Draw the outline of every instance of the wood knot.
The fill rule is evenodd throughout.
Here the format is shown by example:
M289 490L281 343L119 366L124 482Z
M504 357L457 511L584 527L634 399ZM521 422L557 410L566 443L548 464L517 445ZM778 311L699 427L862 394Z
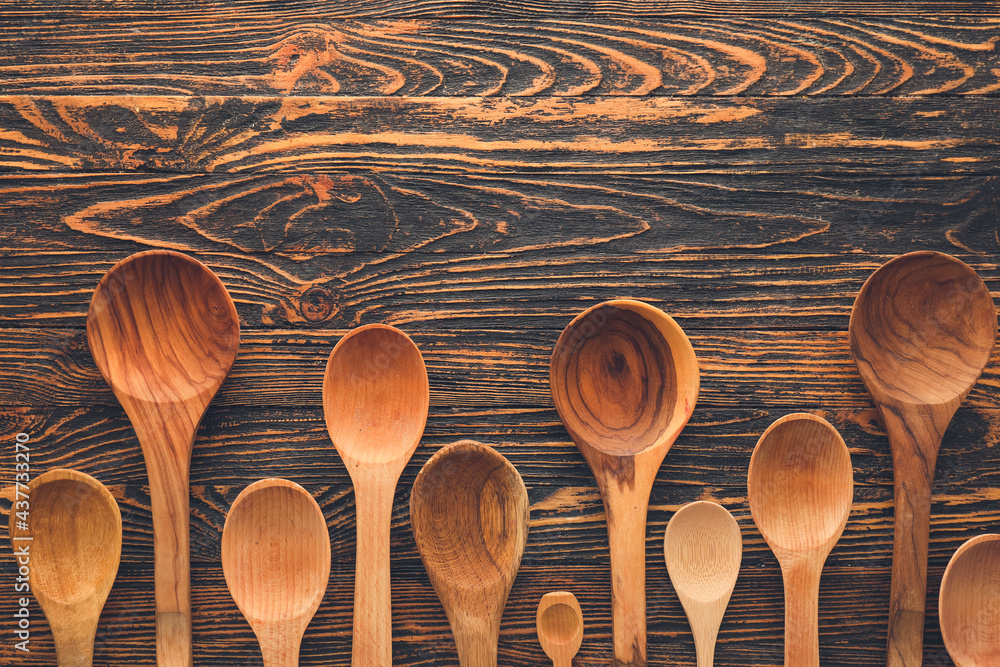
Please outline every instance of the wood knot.
M305 291L300 299L300 311L303 318L310 322L321 322L329 319L340 310L335 296L332 291L324 287L315 286Z

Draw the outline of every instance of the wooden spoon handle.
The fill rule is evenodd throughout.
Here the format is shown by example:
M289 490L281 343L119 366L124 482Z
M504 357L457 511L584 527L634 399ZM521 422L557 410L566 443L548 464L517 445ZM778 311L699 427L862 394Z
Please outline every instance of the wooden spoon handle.
M612 581L612 609L614 652L614 667L636 666L641 667L646 666L646 639L645 546L648 492L613 489L613 485L607 485L604 493L608 527Z
M497 648L499 637L499 625L500 619L478 618L467 616L463 618L449 618L454 635L459 661L461 667L497 667Z
M65 623L51 626L58 667L92 667L94 642L99 618L94 617L92 624L81 620L73 624Z
M301 633L296 636L287 636L291 634L286 628L282 628L277 631L283 635L280 640L272 642L268 641L260 641L263 663L264 667L298 667L301 639Z
M823 559L818 562L813 558L802 558L782 567L785 601L785 667L819 667L819 638L818 629L819 585L823 566Z
M693 630L693 634L696 652L696 661L697 667L713 667L714 663L714 652L720 625L714 625L714 627L703 627L698 630Z
M355 498L357 517L357 543L352 652L352 667L392 667L391 579L390 574L390 530L394 487L386 489L382 484L355 484Z

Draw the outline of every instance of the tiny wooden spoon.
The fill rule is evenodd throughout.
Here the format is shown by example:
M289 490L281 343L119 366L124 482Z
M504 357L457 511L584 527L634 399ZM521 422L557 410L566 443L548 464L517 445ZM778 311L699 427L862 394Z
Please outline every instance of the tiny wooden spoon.
M570 592L561 591L548 593L542 597L537 610L536 619L536 627L539 641L545 653L553 661L553 667L571 667L573 659L582 645L583 631L583 622L582 611L576 597Z
M931 497L935 465L943 435L963 398L969 393L990 358L997 336L997 316L990 293L978 275L960 260L938 252L919 251L892 259L870 276L856 298L850 321L851 349L861 375L884 421L893 455L895 491L894 549L890 598L887 665L891 667L918 667L922 660Z
M477 442L466 440L445 446L429 459L416 478L411 495L410 512L414 539L431 582L443 605L453 633L461 667L496 667L500 623L504 607L520 563L527 535L529 514L527 493L523 482L513 465L493 449Z
M302 487L292 481L271 478L258 481L246 487L235 500L225 521L221 549L223 573L234 600L257 636L265 667L297 667L301 640L325 593L331 569L331 550L329 534L322 511L312 496Z
M352 479L357 515L357 548L352 651L352 666L357 667L392 667L391 583L390 578L390 529L394 492L400 476L416 448L424 430L429 408L429 385L425 365L419 350L406 334L390 326L374 324L354 329L342 338L331 353L326 369L323 390L324 413L329 434Z
M940 627L945 646L957 667L994 667L1000 664L1000 534L986 534L967 540L953 555L947 567L941 584L939 602Z
M647 509L653 482L664 457L692 414L699 390L699 368L691 343L673 319L649 304L632 300L613 300L592 307L575 318L560 335L551 360L550 382L554 403L563 423L593 471L606 508L612 576L612 607L615 665L646 665L645 545Z
M119 262L102 278L92 298L87 319L87 335L94 361L129 417L141 445L149 481L153 524L157 646L157 660L159 667L192 667L190 592L189 513L189 470L194 438L201 419L232 366L239 343L239 320L232 300L218 277L197 260L174 251L154 250L135 254Z
M15 556L30 568L30 588L48 621L53 635L58 665L62 667L91 667L93 660L94 641L101 613L118 571L122 544L122 522L118 504L108 490L92 476L73 470L57 469L42 473L28 484L28 499L14 502L11 512L9 531Z
M785 594L785 667L819 667L818 604L820 578L825 560L843 532L851 510L853 495L853 478L850 454L840 434L825 420L810 414L796 413L779 418L762 435L753 452L748 473L748 497L753 520L781 565Z
M737 521L727 509L713 502L697 501L683 506L669 521L664 538L664 555L668 574L681 602L692 629L695 643L698 667L711 667L714 662L715 645L723 617L737 580L742 559L742 535Z

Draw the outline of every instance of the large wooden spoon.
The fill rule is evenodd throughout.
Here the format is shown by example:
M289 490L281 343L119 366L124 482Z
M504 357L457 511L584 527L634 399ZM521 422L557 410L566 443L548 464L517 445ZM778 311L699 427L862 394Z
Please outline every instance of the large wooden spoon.
M684 609L693 633L698 667L711 667L714 663L715 644L724 614L734 589L740 568L742 555L742 535L737 521L728 510L714 502L698 501L683 506L669 521L664 538L664 555L668 574Z
M154 565L158 664L162 667L192 667L190 592L189 513L189 470L194 438L200 421L233 364L239 343L239 322L233 301L217 276L197 260L177 252L156 250L134 254L115 265L101 280L91 300L87 323L88 340L94 360L130 419L142 449L149 479L154 539Z
M331 569L331 550L329 534L322 511L311 495L296 483L281 479L268 478L258 481L246 487L234 501L224 525L221 548L223 573L234 600L258 638L265 667L297 667L301 640L325 593Z
M357 667L392 667L392 645L390 558L390 528L394 494L399 477L416 448L424 430L429 408L429 385L425 365L419 350L406 334L390 326L373 324L355 329L342 338L334 348L327 364L323 388L323 403L328 432L352 479L357 515L357 548L352 651L352 666Z
M850 345L860 373L882 417L892 449L895 487L894 545L889 618L887 664L891 667L918 667L922 660L931 496L934 469L943 435L962 399L970 392L989 359L997 336L997 316L990 293L977 274L961 261L942 253L922 251L903 255L887 262L866 281L856 299L850 321Z
M945 646L957 667L994 667L1000 664L1000 534L985 534L968 540L953 555L945 571L940 589L939 600L940 627Z
M612 607L615 665L646 665L645 564L646 515L653 482L664 457L693 412L699 389L699 368L691 343L674 320L653 306L635 300L614 300L592 307L575 318L560 335L551 360L550 382L554 403L562 421L594 473L607 513L612 581Z
M429 459L416 478L411 495L410 512L414 539L431 582L443 605L453 633L461 667L496 667L500 623L504 607L519 566L527 536L529 513L527 493L522 479L512 464L490 447L468 440L445 446Z
M55 646L57 663L60 667L91 667L93 660L94 641L101 613L118 571L122 544L122 521L118 505L109 491L93 477L74 470L57 469L38 475L28 486L28 498L14 503L10 516L10 534L14 553L20 563L30 568L30 589L48 620Z
M565 591L558 591L545 594L539 603L536 615L536 629L540 643L545 653L553 662L553 667L571 667L573 658L581 648L584 629L582 611L578 601L573 593Z
M820 417L797 412L778 419L761 436L752 455L748 475L748 499L754 521L779 562L783 576L785 600L785 667L819 667L818 606L820 577L826 558L842 534L851 510L853 495L853 478L850 454L843 440L834 427Z

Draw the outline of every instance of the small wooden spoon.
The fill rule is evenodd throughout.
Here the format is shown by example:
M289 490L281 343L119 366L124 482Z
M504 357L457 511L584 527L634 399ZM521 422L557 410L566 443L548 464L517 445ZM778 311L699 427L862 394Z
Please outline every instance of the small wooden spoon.
M699 390L699 368L691 343L674 320L653 306L635 300L614 300L590 308L571 321L558 340L550 364L550 382L554 403L563 423L593 471L606 508L612 576L612 606L615 665L646 665L645 545L647 509L653 482L664 457L692 414Z
M714 662L715 645L723 617L737 580L742 559L742 535L737 521L727 509L713 502L697 501L683 506L669 521L664 538L664 555L668 574L681 602L692 629L695 643L698 667L711 667Z
M536 627L539 641L545 653L553 661L553 667L571 667L573 658L581 648L583 635L583 622L582 611L576 597L570 592L561 591L548 593L542 597L537 610L536 619Z
M428 574L448 617L462 667L496 667L500 623L504 607L519 566L527 536L529 513L527 493L523 482L513 465L493 449L477 442L466 440L445 446L427 461L415 480L410 501L411 524L416 545Z
M94 641L101 613L118 571L122 544L122 522L118 504L108 490L92 476L73 470L58 469L42 473L28 484L28 500L15 501L10 514L9 532L15 556L30 566L30 587L50 625L56 650L57 664L61 667L91 667L93 660Z
M329 434L352 479L357 515L357 548L353 627L352 660L353 667L392 667L392 639L390 561L390 531L394 492L400 476L422 437L429 409L429 384L425 365L419 350L406 334L390 326L373 324L355 329L342 338L334 348L327 364L323 388L324 413Z
M221 549L223 573L234 600L257 636L265 667L294 667L298 665L301 640L325 593L331 569L331 550L329 534L322 511L312 496L302 487L292 481L271 478L258 481L246 487L235 500L225 521Z
M895 520L887 663L891 667L918 667L922 661L931 496L935 464L943 435L963 398L969 393L990 358L997 336L997 316L990 293L978 275L960 260L938 252L919 251L892 259L871 275L857 296L850 320L851 349L861 375L883 419L892 450L895 486Z
M953 555L947 567L941 584L939 602L940 627L945 646L957 667L994 667L1000 664L1000 534L986 534L967 540Z
M840 434L825 420L810 414L796 413L779 418L762 435L753 452L748 473L748 498L753 519L781 566L785 592L785 667L819 667L818 604L820 578L825 560L843 532L851 510L853 495L853 478L850 454Z
M119 262L102 278L92 298L87 321L88 340L95 363L128 415L141 445L149 479L154 539L154 565L158 666L163 667L192 667L190 592L189 512L189 470L194 438L201 419L232 366L239 343L239 320L232 300L218 277L197 260L173 251L155 250L135 254Z

